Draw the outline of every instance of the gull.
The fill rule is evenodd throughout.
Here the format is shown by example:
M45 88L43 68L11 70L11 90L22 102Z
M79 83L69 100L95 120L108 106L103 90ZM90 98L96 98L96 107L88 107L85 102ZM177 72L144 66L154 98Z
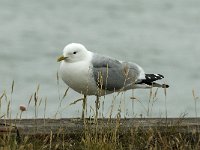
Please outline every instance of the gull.
M77 92L84 95L83 102L82 118L84 118L84 112L86 105L86 97L90 95L94 95L97 97L96 102L96 117L98 116L99 102L99 97L116 92L127 91L125 90L135 89L139 88L146 89L154 87L163 88L167 88L170 86L166 84L160 84L154 81L164 79L164 76L160 74L146 74L142 68L137 64L132 62L122 61L115 59L111 57L98 54L90 51L86 49L84 45L77 43L71 43L66 45L63 51L63 55L58 58L57 61L60 62L60 72L62 80L71 88Z

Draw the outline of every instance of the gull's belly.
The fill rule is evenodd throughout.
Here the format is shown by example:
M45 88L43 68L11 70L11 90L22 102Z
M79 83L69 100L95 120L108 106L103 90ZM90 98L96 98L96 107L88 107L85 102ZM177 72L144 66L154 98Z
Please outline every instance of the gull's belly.
M70 87L76 91L82 94L89 95L96 95L97 87L93 77L93 73L91 69L89 64L86 62L85 62L67 63L63 61L60 66L61 76L64 82Z

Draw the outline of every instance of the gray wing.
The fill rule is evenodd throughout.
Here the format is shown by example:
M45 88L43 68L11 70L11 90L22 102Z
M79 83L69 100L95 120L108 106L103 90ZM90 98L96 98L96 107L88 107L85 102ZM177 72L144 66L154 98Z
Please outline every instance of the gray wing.
M104 56L98 55L99 54L94 54L92 59L93 71L94 78L98 87L105 90L112 91L116 91L121 89L127 86L130 86L130 84L134 84L137 79L139 75L139 69L137 65L132 63L125 62L121 62L112 58Z

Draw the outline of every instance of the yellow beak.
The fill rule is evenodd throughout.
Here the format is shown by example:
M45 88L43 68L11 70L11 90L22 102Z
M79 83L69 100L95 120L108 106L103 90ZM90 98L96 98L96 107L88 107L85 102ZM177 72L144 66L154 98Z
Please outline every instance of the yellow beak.
M59 62L66 59L68 57L64 57L63 55L61 56L57 59L57 62Z

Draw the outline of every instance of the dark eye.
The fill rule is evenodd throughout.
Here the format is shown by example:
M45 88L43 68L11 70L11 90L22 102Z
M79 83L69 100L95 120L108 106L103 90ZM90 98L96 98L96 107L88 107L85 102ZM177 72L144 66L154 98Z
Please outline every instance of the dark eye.
M78 53L76 52L76 51L72 53L74 54Z

